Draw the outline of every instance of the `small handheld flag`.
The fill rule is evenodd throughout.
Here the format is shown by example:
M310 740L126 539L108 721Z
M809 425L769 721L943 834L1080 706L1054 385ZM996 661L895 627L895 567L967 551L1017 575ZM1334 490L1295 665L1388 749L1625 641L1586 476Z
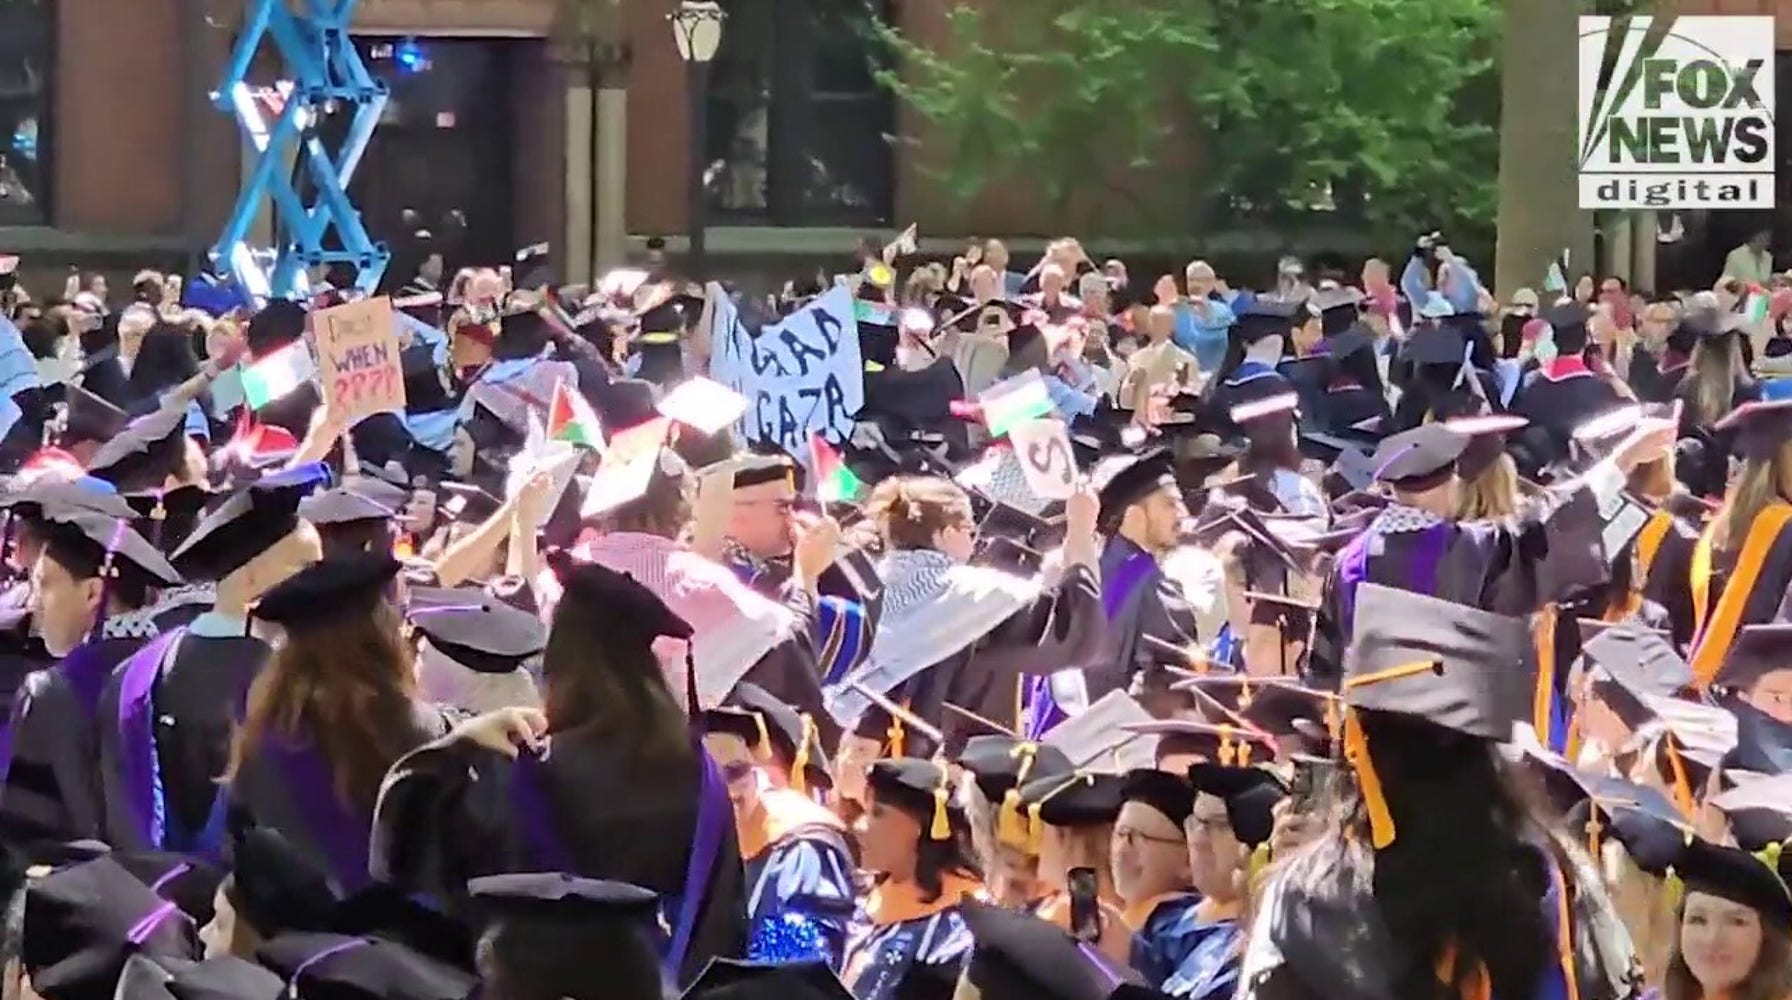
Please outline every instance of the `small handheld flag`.
M605 450L601 424L583 397L569 388L564 380L556 383L550 405L547 432L548 439L591 448L600 452Z
M297 340L272 353L243 369L241 381L245 400L252 409L259 409L276 399L283 397L311 378L315 371L315 364L307 347L302 340Z
M817 482L817 499L823 502L848 502L857 497L863 488L863 484L845 463L841 455L819 434L812 434L811 439L812 470Z

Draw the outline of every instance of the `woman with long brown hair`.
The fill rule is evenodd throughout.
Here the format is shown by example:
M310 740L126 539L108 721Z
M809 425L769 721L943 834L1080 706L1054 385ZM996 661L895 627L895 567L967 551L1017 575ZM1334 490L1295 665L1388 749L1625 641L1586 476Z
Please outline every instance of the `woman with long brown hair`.
M555 553L549 561L564 593L555 609L543 658L544 712L513 708L483 716L398 761L380 794L371 848L373 875L412 891L430 892L456 913L468 913L467 880L487 875L549 871L628 882L659 893L669 938L659 941L671 977L687 985L711 957L740 957L747 943L742 867L725 784L713 761L687 730L687 717L662 670L655 644L692 645L693 630L650 591L625 574Z
M1792 400L1747 403L1717 423L1715 430L1734 436L1734 454L1741 459L1741 468L1726 491L1724 501L1695 546L1691 562L1690 582L1696 631L1690 661L1701 687L1712 681L1742 626L1786 619L1792 608L1792 531L1787 530L1792 524Z
M1792 997L1792 894L1776 870L1763 860L1737 847L1726 847L1695 839L1686 845L1674 868L1687 888L1676 910L1677 926L1659 996L1661 1000L1785 1000Z
M448 732L450 721L443 711L418 699L412 655L402 633L402 617L388 596L401 564L386 553L334 557L308 567L264 595L252 610L255 619L282 627L285 637L249 689L246 713L232 741L227 782L233 826L272 828L327 867L341 886L352 891L368 882L367 843L379 787L389 767L407 752Z

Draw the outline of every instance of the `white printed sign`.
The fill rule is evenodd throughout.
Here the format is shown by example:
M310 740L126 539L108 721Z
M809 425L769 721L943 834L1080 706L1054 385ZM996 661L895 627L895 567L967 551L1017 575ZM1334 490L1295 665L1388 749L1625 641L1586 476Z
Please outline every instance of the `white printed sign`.
M717 300L712 331L713 352L711 377L741 394L747 403L742 430L748 441L775 445L801 461L808 462L810 436L817 433L834 444L845 440L864 401L863 365L852 293L844 288L834 288L776 324L765 326L756 338L742 326L732 305Z
M1067 500L1075 493L1077 470L1074 455L1066 428L1062 421L1054 419L1031 419L1014 424L1009 431L1009 437L1029 487L1038 496L1050 500Z

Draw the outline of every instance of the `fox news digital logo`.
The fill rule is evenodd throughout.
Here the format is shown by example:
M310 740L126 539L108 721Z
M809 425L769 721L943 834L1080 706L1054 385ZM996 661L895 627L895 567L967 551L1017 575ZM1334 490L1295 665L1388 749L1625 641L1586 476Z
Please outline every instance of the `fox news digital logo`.
M1774 19L1767 16L1690 16L1673 18L1585 16L1579 24L1579 203L1582 209L1768 209L1774 201Z

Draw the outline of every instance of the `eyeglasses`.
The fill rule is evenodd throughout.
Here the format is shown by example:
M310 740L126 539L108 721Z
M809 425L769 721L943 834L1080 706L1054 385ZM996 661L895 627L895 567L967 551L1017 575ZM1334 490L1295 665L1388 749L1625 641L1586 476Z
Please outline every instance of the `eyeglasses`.
M734 507L760 507L769 506L778 514L788 514L796 509L796 502L791 499L778 498L778 499L734 500Z
M1182 837L1162 837L1151 835L1140 830L1128 827L1116 827L1113 833L1113 837L1117 842L1130 846L1136 843L1154 843L1169 846L1186 846L1186 839Z

